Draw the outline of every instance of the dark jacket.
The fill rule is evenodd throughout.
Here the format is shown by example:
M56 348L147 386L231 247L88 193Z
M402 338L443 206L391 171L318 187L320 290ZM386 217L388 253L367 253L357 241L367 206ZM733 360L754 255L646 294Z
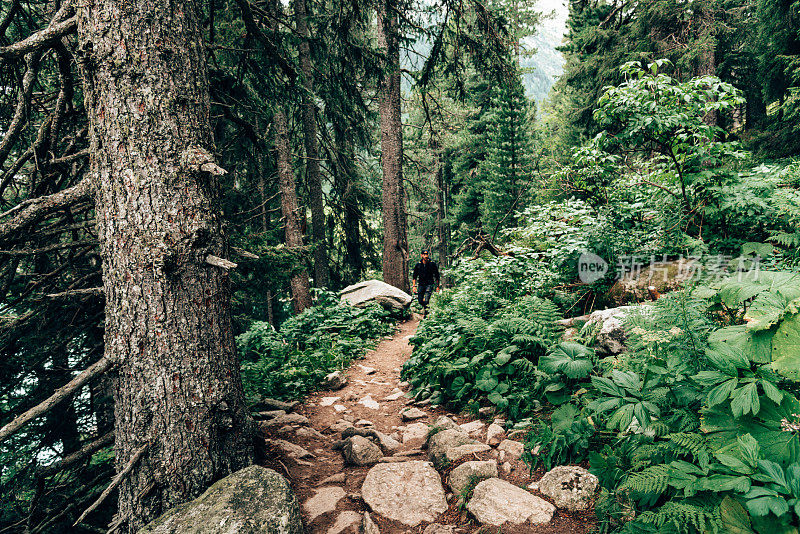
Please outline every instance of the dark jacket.
M411 279L418 280L420 286L424 286L434 284L434 279L437 286L440 280L440 276L438 267L436 263L432 261L428 261L426 264L421 261L415 265Z

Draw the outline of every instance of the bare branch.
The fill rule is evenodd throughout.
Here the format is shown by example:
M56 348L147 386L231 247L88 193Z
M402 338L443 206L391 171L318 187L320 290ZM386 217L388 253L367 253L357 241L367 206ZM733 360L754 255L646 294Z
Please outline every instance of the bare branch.
M70 299L74 297L84 298L93 297L100 297L104 296L104 289L101 287L96 287L92 288L75 289L57 293L48 294L45 296L49 299Z
M96 501L80 515L73 525L73 527L82 521L85 517L99 506L105 499L122 481L146 451L150 444L146 443L134 453L122 471L118 473Z
M52 45L66 35L76 30L77 26L77 17L74 16L61 22L53 23L41 30L20 41L8 46L0 47L0 61L9 61L20 57L31 52L40 51L45 48Z
M37 476L41 478L50 476L59 472L86 458L91 456L97 451L114 442L114 432L113 430L99 438L86 444L78 450L64 457L62 460L43 467L38 470Z
M0 166L2 166L10 153L14 144L19 137L26 122L30 105L31 96L38 73L41 55L41 52L35 52L26 56L26 61L27 67L23 77L22 84L18 91L17 103L15 109L14 114L2 140L0 143Z
M78 184L54 194L26 201L13 208L0 216L0 218L6 217L14 213L14 217L10 219L0 223L0 241L5 239L14 232L26 229L49 214L88 198L93 194L94 190L90 176L81 180Z
M209 265L215 266L226 270L234 269L239 265L229 260L212 255L208 255L205 260Z
M85 370L64 386L60 388L50 397L43 402L27 411L0 429L0 444L7 439L23 426L33 419L46 413L61 402L72 396L78 390L89 381L93 378L102 374L112 367L114 363L109 359L104 357Z

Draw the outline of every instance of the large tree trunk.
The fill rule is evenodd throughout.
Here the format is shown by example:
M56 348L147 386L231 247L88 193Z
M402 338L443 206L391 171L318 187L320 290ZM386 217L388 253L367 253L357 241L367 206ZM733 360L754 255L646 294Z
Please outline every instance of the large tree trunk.
M301 251L303 246L302 229L302 223L300 219L294 174L291 164L290 151L288 136L288 122L285 112L281 110L274 114L275 141L282 211L285 227L285 241L288 249ZM308 273L303 270L290 278L290 283L294 312L299 313L311 306Z
M96 213L103 266L106 303L105 346L106 356L119 364L115 399L116 464L120 471L140 448L150 445L119 487L119 512L124 531L133 532L166 510L198 495L217 479L252 463L254 426L245 407L231 325L229 276L224 269L207 263L208 256L226 257L227 250L216 200L219 188L214 175L223 171L213 163L208 87L200 23L200 3L190 0L86 0L77 4L80 57L91 140L91 172L97 188Z
M409 293L408 250L405 199L402 170L403 150L403 136L401 116L401 78L399 60L399 19L395 0L378 0L377 40L384 57L378 84L381 139L383 182L382 196L384 244L382 265L384 281Z
M313 72L312 68L307 17L306 0L295 0L295 12L297 31L301 39L298 48L303 87L302 99L302 113L306 159L306 173L309 186L310 195L309 199L312 217L312 244L314 248L314 271L316 287L329 287L330 283L327 244L325 238L325 220L321 174L320 170L317 135L316 110L313 100Z

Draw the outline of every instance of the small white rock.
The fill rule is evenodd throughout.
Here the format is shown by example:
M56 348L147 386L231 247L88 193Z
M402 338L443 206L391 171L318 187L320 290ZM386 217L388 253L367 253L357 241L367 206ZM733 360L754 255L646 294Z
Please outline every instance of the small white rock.
M319 406L324 407L332 406L332 405L336 403L336 401L340 400L341 397L337 396L333 397L323 397L320 399Z
M370 375L375 373L377 369L359 364L358 365L365 374Z
M362 405L369 409L378 410L380 407L379 403L372 398L370 394L368 394L358 402Z

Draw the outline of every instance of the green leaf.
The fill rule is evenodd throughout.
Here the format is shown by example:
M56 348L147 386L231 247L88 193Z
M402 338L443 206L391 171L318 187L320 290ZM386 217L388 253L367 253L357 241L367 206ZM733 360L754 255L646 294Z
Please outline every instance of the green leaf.
M750 361L740 348L724 343L712 343L706 351L706 356L709 360L716 368L730 376L737 376L737 369L748 369L750 366Z
M498 366L504 365L510 361L512 354L503 350L494 358L493 363Z
M761 384L766 396L771 400L777 404L781 402L783 397L783 393L770 381L766 379L760 381L760 385Z
M748 514L744 507L736 500L729 496L725 496L719 506L720 517L723 527L724 532L731 534L754 534L751 525L750 519Z
M607 378L592 376L591 379L592 384L596 389L602 393L612 396L620 397L624 396L623 390L613 382Z
M796 314L782 321L772 340L772 366L776 372L786 377L796 381L800 381L800 314Z
M739 417L748 413L757 414L760 408L759 396L757 392L756 383L750 383L734 391L731 403L731 407L734 417Z
M725 343L738 350L749 358L751 362L762 363L768 363L772 361L771 346L773 334L770 330L752 332L748 330L746 325L738 325L729 327L722 328L711 333L708 338L709 344L720 343Z
M770 460L760 459L757 461L760 471L769 477L772 482L782 487L787 494L791 492L783 469L776 463Z
M730 375L717 371L701 371L690 378L698 384L705 387L712 386L719 384L730 379Z
M730 398L731 394L738 384L738 379L734 378L722 383L714 388L708 393L707 400L709 406L712 407L722 403L726 401Z

